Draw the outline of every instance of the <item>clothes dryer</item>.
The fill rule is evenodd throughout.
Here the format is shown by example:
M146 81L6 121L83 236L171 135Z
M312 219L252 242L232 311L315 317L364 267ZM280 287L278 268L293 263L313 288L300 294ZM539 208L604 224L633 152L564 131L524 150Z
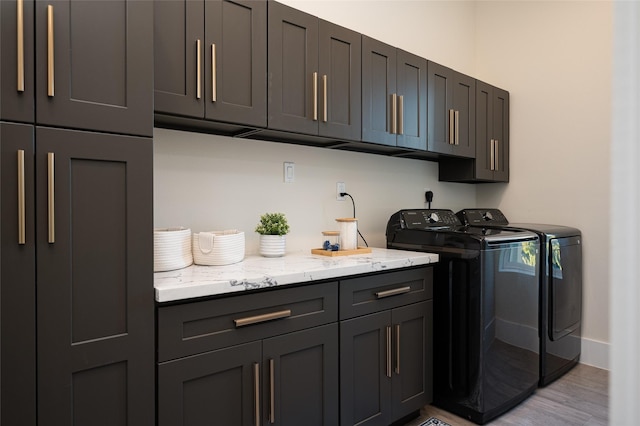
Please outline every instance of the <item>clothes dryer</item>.
M482 229L493 228L508 230L524 229L536 233L540 239L540 291L539 302L540 355L539 386L545 386L562 376L579 362L581 351L582 283L582 237L580 229L565 226L527 223L510 223L499 209L463 209L456 214L463 224Z

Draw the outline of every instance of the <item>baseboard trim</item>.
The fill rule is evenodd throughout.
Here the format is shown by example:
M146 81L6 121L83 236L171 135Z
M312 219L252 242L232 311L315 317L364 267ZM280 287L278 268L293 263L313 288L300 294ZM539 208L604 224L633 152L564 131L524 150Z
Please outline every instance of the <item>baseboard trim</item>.
M581 344L581 350L580 363L590 365L599 368L608 370L610 369L609 350L610 344L607 342L602 342L590 339L583 338Z

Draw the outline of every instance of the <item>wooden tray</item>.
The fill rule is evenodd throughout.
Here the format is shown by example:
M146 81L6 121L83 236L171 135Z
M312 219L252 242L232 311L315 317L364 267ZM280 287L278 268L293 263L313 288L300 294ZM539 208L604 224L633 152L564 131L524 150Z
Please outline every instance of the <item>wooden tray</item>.
M358 247L357 249L351 250L345 250L331 251L325 250L321 248L311 249L311 253L314 254L332 257L338 256L342 256L362 254L370 253L372 252L371 248L367 247Z

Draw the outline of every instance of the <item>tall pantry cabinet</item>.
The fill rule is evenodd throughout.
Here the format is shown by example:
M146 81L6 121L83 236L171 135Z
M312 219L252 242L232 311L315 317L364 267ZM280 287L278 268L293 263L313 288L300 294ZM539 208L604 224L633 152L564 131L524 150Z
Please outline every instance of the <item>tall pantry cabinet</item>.
M1 219L0 236L0 372L1 396L0 419L1 424L40 425L90 424L95 425L154 424L154 338L152 252L152 149L153 114L152 58L153 13L151 1L50 1L14 0L0 2L1 57L0 126Z

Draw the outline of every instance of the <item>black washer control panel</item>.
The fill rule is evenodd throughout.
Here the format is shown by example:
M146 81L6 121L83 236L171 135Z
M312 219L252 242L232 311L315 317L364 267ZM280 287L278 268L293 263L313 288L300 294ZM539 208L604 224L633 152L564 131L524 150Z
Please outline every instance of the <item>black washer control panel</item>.
M463 224L467 225L476 226L499 225L508 225L509 223L503 213L498 209L465 209L456 213L457 216Z
M459 226L462 224L453 211L444 209L421 209L417 210L405 210L401 211L402 227L406 229L427 229Z

